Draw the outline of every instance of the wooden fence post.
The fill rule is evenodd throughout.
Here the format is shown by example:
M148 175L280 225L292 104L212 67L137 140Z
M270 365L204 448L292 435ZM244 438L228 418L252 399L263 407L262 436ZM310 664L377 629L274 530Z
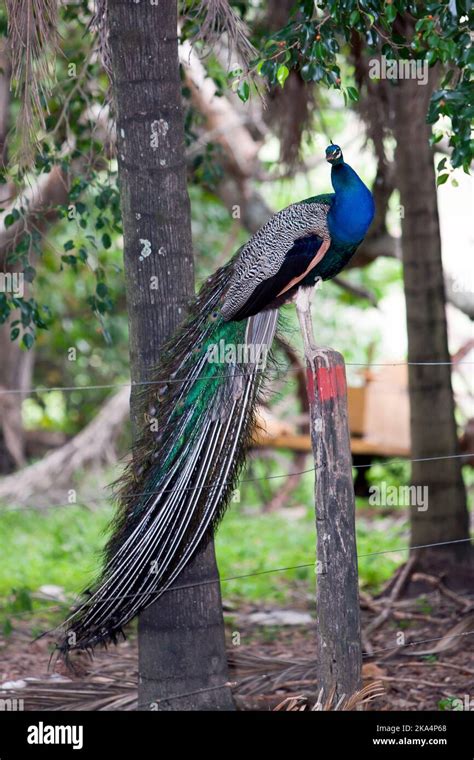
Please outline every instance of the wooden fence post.
M323 704L333 694L333 705L343 698L348 698L361 688L362 657L356 540L355 533L355 500L352 476L352 463L347 408L347 391L344 358L332 349L315 347L313 337L308 294L303 294L296 303L305 345L307 365L307 387L310 406L311 434L315 466L315 497L317 540L317 592L316 596L317 616L317 656L318 690L322 690L321 700Z

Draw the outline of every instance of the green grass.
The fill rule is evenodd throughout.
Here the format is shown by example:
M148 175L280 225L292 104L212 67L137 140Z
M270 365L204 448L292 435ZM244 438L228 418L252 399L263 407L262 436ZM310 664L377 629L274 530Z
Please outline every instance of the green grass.
M294 589L303 594L313 594L315 585L315 541L312 472L304 475L291 495L287 509L274 513L262 513L258 505L270 499L279 489L280 480L252 481L254 477L271 476L282 468L282 462L257 459L242 480L241 503L231 505L218 533L216 546L224 598L241 602L282 605L293 602ZM38 610L49 605L43 600L32 600L31 596L43 585L58 585L70 597L78 593L92 581L97 571L108 525L113 512L113 507L104 500L101 507L93 510L73 505L41 511L27 510L0 512L0 552L1 562L0 585L0 622L32 607ZM358 499L356 523L361 586L372 592L377 591L407 557L407 551L390 551L409 546L408 521L400 513L394 518L365 511L366 501ZM371 475L404 482L408 474L399 470L378 472L375 468ZM99 485L88 475L87 481L97 492ZM244 575L250 576L228 581L225 579ZM109 481L114 479L116 473L110 473ZM277 573L266 571L281 568Z
M291 518L292 509L288 508L288 518L281 514L244 514L243 510L234 507L227 515L218 535L216 543L218 562L222 579L238 575L261 573L252 577L223 581L222 592L224 596L253 602L284 603L288 600L295 581L305 581L304 590L311 594L314 589L315 579L315 542L314 513L310 508L298 519ZM384 519L382 531L377 526L379 520L375 519L370 531L362 521L357 528L358 551L360 555L406 546L409 540L402 536L399 528L389 528ZM406 554L398 552L393 554L381 554L369 557L360 557L359 568L361 584L375 590L387 579L405 558ZM295 569L268 573L263 571L287 567L301 566Z
M241 503L231 505L218 533L216 545L224 598L241 603L284 605L295 603L294 592L313 595L315 586L315 540L312 473L304 475L291 495L288 508L277 513L263 514L257 506L277 492L280 480L245 482L246 478L270 476L281 469L281 462L265 461L259 459L245 475L242 484ZM0 623L5 633L9 631L16 615L50 607L51 603L31 597L42 585L56 585L61 587L69 598L83 590L93 579L99 567L100 555L113 509L105 500L101 507L92 510L73 505L41 511L27 510L0 512ZM358 499L356 523L361 586L372 592L377 591L407 557L407 551L391 551L409 546L408 521L400 513L394 518L365 511L366 501ZM373 478L381 477L399 483L406 479L407 473L398 470L378 472L374 467ZM244 575L250 576L228 581L225 579ZM277 573L266 571L281 568ZM95 482L88 476L89 485ZM113 480L115 472L107 480Z
M58 585L68 593L74 593L83 589L93 574L103 540L103 532L113 511L109 506L95 512L73 505L40 512L30 510L0 514L2 529L0 533L0 555L2 559L2 568L0 576L0 597L4 599L10 595L24 596L24 592L33 592L43 585Z
M106 505L94 511L72 505L43 512L32 511L6 512L1 516L0 549L2 568L0 579L0 597L11 602L1 604L5 612L11 614L45 606L44 601L32 602L30 594L47 584L59 585L69 596L79 592L91 581L98 566L105 530L112 514L112 506ZM283 604L288 601L297 580L299 589L311 593L314 588L314 561L315 533L312 509L298 511L303 513L295 519L291 507L282 514L265 514L236 503L226 515L217 538L217 555L222 578L261 572L260 575L223 582L222 591L225 598L251 602ZM384 530L378 530L376 518L368 528L365 520L359 520L358 547L361 554L407 545L407 537L400 537L400 529L388 529L385 519L381 524ZM404 553L360 558L361 584L377 588L404 558ZM309 565L297 569L268 573L262 572L270 569L291 567L297 565Z

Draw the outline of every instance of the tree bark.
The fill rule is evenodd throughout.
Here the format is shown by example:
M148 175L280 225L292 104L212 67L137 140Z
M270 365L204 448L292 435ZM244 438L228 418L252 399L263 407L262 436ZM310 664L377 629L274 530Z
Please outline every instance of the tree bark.
M394 130L397 143L396 156L397 185L404 214L402 221L402 249L406 306L409 362L436 362L436 365L409 366L409 385L411 416L411 438L413 459L435 459L431 461L415 461L412 466L412 485L428 488L428 508L424 511L415 505L411 509L411 545L420 545L469 538L469 532L465 490L462 477L462 459L448 458L459 453L451 381L450 355L448 349L444 286L433 152L429 145L430 128L426 124L426 114L431 91L431 86L419 86L415 79L398 81L396 88ZM472 556L471 546L467 543L422 550L419 563L428 566L449 560L453 561Z
M178 52L176 0L162 0L158 3L132 3L121 0L109 0L108 9L114 92L117 116L117 140L124 238L124 252L130 335L130 354L132 383L147 381L158 360L161 346L182 320L188 299L193 295L194 276L189 201L186 185L186 168ZM191 585L185 590L171 589L141 615L139 621L139 709L233 709L228 679L218 574L212 541L189 565L176 581L176 586ZM131 416L135 436L142 422L137 417L137 393L131 393Z

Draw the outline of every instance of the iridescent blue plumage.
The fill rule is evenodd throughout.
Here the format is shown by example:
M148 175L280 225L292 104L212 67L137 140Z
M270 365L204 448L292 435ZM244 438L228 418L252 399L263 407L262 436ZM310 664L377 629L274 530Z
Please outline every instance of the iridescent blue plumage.
M375 208L372 194L353 169L344 162L341 149L335 145L330 145L326 152L327 160L332 164L331 179L335 193L328 216L328 225L333 243L340 245L358 245L364 238L373 219Z

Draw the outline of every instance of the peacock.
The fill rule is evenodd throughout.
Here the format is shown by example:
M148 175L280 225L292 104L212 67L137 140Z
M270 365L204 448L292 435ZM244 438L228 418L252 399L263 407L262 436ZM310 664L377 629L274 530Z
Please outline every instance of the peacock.
M142 394L140 414L144 428L117 491L118 508L105 550L102 574L64 624L59 649L66 655L72 649L92 649L97 645L116 640L124 625L168 589L188 562L216 530L237 483L255 423L255 410L268 368L268 353L275 335L279 307L311 291L317 281L333 278L346 266L365 236L374 216L374 201L371 192L344 159L341 147L332 143L326 149L334 192L307 198L276 213L239 249L231 260L208 278L193 301L182 324L165 347L155 379Z

